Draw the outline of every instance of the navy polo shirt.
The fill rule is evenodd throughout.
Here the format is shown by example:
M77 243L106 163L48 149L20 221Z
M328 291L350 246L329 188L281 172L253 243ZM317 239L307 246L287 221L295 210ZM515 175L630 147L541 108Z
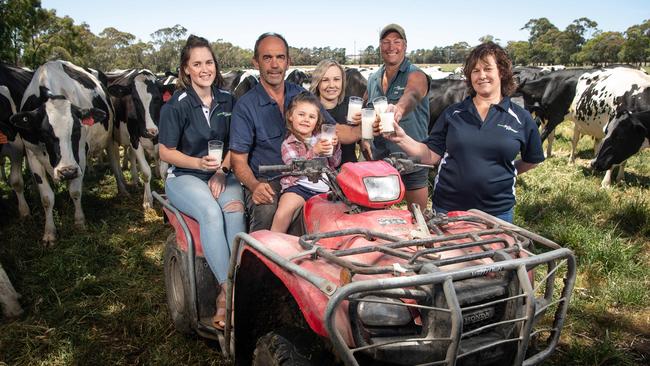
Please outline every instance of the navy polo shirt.
M544 160L541 140L536 125L528 111L511 102L507 96L497 105L491 105L486 118L482 123L471 97L467 97L464 101L449 106L437 120L428 139L423 142L433 151L442 157L434 186L433 205L448 210L465 210L476 208L491 214L501 214L515 205L515 185L517 172L513 163L519 153L524 162L539 163Z
M262 165L279 165L284 164L281 155L281 145L287 131L285 117L280 111L276 101L271 98L260 83L241 97L233 111L230 141L230 149L240 153L248 153L248 163L256 177L271 177L259 174L258 166ZM296 95L306 90L295 84L285 81L284 94L284 111L287 111L290 103ZM326 123L336 123L326 110L321 107L321 112Z
M208 140L219 140L224 142L224 158L228 150L228 140L231 121L231 114L235 101L234 97L229 93L214 87L212 88L213 100L209 110L209 125L204 113L201 100L193 89L190 87L183 90L176 91L166 104L164 104L161 110L159 126L159 142L169 148L174 148L191 157L201 157L208 154ZM170 173L173 177L186 174L190 174L207 181L215 173L199 170L172 166Z

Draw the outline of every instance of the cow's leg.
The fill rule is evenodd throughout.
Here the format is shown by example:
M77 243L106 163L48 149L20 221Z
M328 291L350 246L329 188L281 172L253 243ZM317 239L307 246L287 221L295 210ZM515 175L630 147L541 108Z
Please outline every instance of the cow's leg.
M137 186L139 182L139 175L138 171L136 153L130 145L128 148L128 159L130 164L131 182L133 185Z
M124 146L124 154L121 160L121 168L122 170L126 170L129 169L129 155L130 150L128 146Z
M593 146L594 152L594 156L597 156L602 145L602 140L604 139L594 137L594 148Z
M126 188L125 180L119 165L119 146L117 142L109 142L108 144L107 151L110 163L111 169L116 178L116 182L119 194L128 195L128 192Z
M20 296L15 290L2 266L0 264L0 303L4 317L9 318L15 318L20 316L23 312L18 300Z
M553 129L549 135L547 139L547 146L546 153L546 157L549 158L552 156L552 145L554 141L555 137L555 132Z
M12 143L6 147L9 149L9 156L11 163L11 168L9 180L12 187L17 197L19 215L22 217L28 216L30 213L29 207L25 199L24 192L24 183L22 175L23 155L24 148L22 143Z
M619 163L617 175L615 179L615 183L617 183L624 179L624 172L626 161L623 161L620 165Z
M601 182L601 188L609 188L611 185L611 177L613 169L616 166L611 166L613 167L607 170L603 179Z
M27 152L28 162L31 169L38 188L45 216L45 221L44 234L42 240L46 246L52 245L56 239L56 230L53 219L54 194L47 179L45 168L31 150L26 150Z
M146 159L145 152L143 148L142 144L140 144L137 149L133 150L136 160L137 158L138 167L143 177L144 193L143 206L145 210L151 208L152 208L153 200L151 192L151 188L150 184L152 171Z
M574 127L574 131L572 141L572 146L570 158L570 163L574 163L575 161L577 145L581 135L580 132L577 127Z
M85 216L81 204L82 191L83 179L83 173L82 175L70 181L68 185L69 194L74 204L75 212L74 216L75 220L75 226L79 229L85 229Z

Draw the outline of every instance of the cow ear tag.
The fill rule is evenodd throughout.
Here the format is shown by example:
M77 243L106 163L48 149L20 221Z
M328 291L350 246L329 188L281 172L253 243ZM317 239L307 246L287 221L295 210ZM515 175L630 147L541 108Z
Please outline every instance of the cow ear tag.
M164 102L166 102L170 99L172 95L169 91L165 91L163 94L162 98Z
M81 123L84 125L89 126L93 126L95 122L93 117L92 116L88 116L90 117L83 118Z

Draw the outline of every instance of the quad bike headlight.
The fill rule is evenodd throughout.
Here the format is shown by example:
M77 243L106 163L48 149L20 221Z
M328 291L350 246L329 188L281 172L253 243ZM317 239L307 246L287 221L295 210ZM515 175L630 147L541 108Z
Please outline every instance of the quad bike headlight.
M368 296L363 299L372 301L360 301L358 308L358 315L363 324L367 326L398 326L405 325L411 322L412 318L408 309L401 301L396 299L373 296ZM373 302L375 301L382 301L380 302Z
M368 193L369 201L374 202L379 202L390 201L398 199L400 195L400 187L399 176L395 175L389 175L391 176L373 177L364 177L363 180L365 187Z

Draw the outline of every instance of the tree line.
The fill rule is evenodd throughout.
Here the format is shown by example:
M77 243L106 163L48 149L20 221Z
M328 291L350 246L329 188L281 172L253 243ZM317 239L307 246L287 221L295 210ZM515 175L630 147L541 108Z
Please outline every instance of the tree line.
M188 35L187 29L179 24L157 30L150 34L152 40L144 42L132 34L109 26L96 35L91 32L88 23L77 24L68 16L59 17L54 9L43 9L39 0L0 0L0 61L16 65L36 68L48 60L59 59L67 60L79 65L104 70L135 68L148 68L155 72L163 72L177 69L180 52ZM515 64L524 65L556 64L575 65L621 63L647 64L650 53L650 20L645 20L642 24L630 26L625 32L601 31L595 21L583 17L575 20L561 31L546 18L531 19L522 28L530 33L528 41L508 41L505 47ZM343 64L379 64L381 59L378 46L370 45L355 55L346 55L346 49L326 47L299 48L289 47L293 65L313 65L326 58L334 59ZM462 63L472 47L465 41L448 46L411 50L408 55L413 63ZM252 51L219 39L211 43L223 69L252 67ZM502 41L489 34L482 37L477 41Z

